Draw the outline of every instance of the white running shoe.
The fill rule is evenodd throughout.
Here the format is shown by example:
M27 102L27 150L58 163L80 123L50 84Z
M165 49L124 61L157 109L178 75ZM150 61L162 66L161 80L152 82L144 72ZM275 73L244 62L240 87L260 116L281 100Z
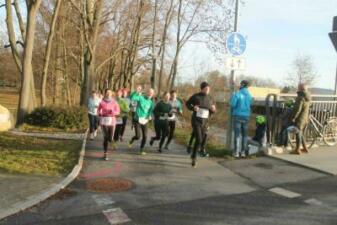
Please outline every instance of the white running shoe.
M95 130L94 133L94 137L97 137L97 130Z

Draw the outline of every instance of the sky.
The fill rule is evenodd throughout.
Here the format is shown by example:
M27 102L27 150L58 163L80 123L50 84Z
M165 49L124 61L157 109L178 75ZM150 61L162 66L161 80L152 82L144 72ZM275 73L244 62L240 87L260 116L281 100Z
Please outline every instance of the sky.
M240 5L239 32L247 37L247 48L244 56L246 60L246 70L242 72L248 75L252 75L263 78L269 78L281 85L285 85L285 79L291 71L291 64L295 57L299 55L311 55L318 75L318 77L313 86L324 88L334 89L337 61L337 54L329 38L328 33L332 31L332 18L337 15L337 0L245 0L243 5ZM224 65L219 64L204 44L198 43L189 43L183 51L183 61L180 68L179 74L181 81L187 81L192 79L197 74L211 70L217 70L224 71Z

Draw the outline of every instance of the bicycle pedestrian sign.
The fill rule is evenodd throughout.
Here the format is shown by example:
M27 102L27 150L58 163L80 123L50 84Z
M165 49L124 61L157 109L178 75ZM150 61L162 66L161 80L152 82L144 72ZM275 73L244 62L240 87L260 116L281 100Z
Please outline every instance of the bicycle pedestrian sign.
M233 32L228 35L226 42L226 47L228 52L233 56L239 56L243 54L245 52L246 48L246 41L245 37L241 34L236 32Z

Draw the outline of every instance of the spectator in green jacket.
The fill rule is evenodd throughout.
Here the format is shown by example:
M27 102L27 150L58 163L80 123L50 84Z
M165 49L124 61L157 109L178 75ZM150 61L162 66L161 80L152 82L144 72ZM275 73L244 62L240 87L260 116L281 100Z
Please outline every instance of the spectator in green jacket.
M304 84L299 84L298 87L297 98L296 98L291 119L291 121L297 129L296 134L296 147L294 151L292 152L295 154L301 154L301 150L306 153L308 153L308 150L305 141L303 137L303 132L308 123L309 117L309 112L311 101L310 93L309 93L306 85ZM300 149L300 145L302 145L303 149Z
M134 119L135 135L131 140L129 143L129 147L132 147L133 142L140 139L140 133L142 133L142 139L140 147L140 153L141 155L145 155L144 148L147 138L147 134L148 130L147 125L149 121L153 112L154 106L153 98L154 94L154 90L150 88L145 96L140 92L137 91L132 93L130 97L132 102L135 102L137 105L134 116L133 121Z

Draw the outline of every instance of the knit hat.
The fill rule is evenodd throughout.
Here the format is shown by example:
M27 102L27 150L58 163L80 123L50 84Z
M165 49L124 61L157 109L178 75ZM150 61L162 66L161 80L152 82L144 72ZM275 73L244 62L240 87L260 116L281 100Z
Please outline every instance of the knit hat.
M209 86L209 84L205 81L200 84L200 89L204 89L204 88Z
M245 80L242 80L240 83L240 87L243 88L245 88L249 86L249 81Z

